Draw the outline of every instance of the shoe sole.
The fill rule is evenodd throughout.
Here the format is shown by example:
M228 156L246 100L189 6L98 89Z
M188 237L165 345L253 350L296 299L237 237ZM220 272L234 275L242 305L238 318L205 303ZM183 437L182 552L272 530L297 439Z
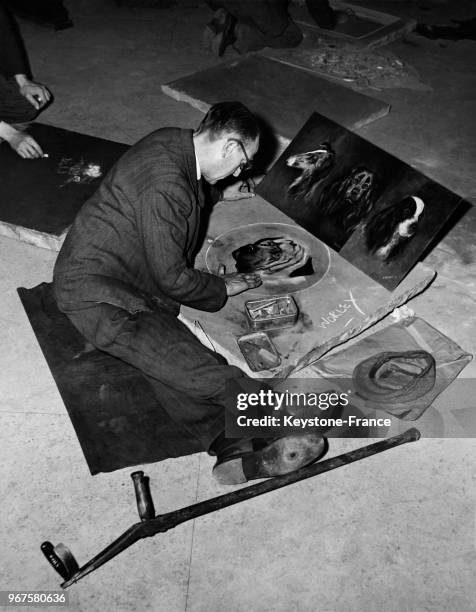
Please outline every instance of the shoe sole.
M292 435L277 439L262 449L236 458L217 465L213 469L213 475L218 482L226 485L241 484L254 479L265 478L287 474L316 461L324 455L327 449L326 439L317 434L305 434L303 435Z

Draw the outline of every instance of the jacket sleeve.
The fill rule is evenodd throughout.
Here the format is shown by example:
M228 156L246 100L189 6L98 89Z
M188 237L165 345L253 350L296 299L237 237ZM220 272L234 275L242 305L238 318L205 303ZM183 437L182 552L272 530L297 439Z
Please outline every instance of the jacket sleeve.
M18 74L24 74L31 79L31 73L25 49L16 24L6 8L0 3L0 73L8 78Z
M190 196L185 189L181 189L174 186L169 190L165 184L160 190L152 190L144 195L141 207L141 229L146 258L149 264L151 273L159 289L181 304L206 311L216 311L223 307L227 299L225 282L219 277L193 268L187 256L187 246L190 240L190 235L198 229L191 226L191 213Z

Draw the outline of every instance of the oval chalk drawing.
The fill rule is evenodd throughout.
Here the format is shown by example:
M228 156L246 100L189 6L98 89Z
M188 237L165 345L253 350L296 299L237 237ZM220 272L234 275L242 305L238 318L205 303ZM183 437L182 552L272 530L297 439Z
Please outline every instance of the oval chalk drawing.
M281 275L262 275L263 283L258 289L247 291L248 296L255 293L272 295L281 292L287 293L300 291L316 285L327 275L330 265L330 251L328 247L301 227L283 223L256 223L234 228L216 237L206 250L205 261L209 272L216 275L221 265L225 266L227 273L236 272L236 263L231 253L240 247L260 240L264 238L282 238L293 241L306 249L310 256L313 271L310 275L289 277Z

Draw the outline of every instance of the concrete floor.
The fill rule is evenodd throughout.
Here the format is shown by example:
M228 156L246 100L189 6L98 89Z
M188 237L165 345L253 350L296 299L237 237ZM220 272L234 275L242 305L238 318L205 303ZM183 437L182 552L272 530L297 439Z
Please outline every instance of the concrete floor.
M425 439L317 478L185 524L168 533L142 541L68 590L71 610L87 611L222 612L343 612L466 611L475 610L475 439ZM0 481L2 542L0 590L56 590L60 581L40 553L39 545L45 539L68 544L82 564L138 519L129 470L91 477L66 411L15 291L18 286L30 287L51 279L55 253L0 237L2 346L0 361L2 372L0 413L2 477ZM201 29L209 13L204 7L162 10L118 8L112 0L97 2L67 2L76 27L58 33L23 21L21 25L36 76L52 88L57 101L40 119L57 126L131 143L157 127L166 125L195 126L202 113L161 94L160 84L217 63L200 48ZM371 94L391 102L392 113L358 133L434 175L450 188L476 202L471 165L474 161L474 141L470 133L470 101L474 99L474 42L436 43L412 35L407 43L393 43L389 48L415 65L434 91L422 101L420 92L396 89ZM474 246L475 215L472 210L425 260L440 272L434 285L409 304L417 313L473 353L475 285ZM202 454L143 467L150 476L157 512L166 512L222 492L210 477L212 458ZM330 456L361 445L358 440L332 440ZM463 371L464 378L475 378L474 362ZM439 165L445 151L451 154L445 168Z

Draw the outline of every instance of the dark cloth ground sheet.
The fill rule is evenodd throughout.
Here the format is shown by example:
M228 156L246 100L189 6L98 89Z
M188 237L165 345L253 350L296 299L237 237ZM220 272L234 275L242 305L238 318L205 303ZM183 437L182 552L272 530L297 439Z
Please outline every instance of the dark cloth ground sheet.
M74 427L91 473L106 472L130 466L153 462L194 453L202 450L199 443L172 421L166 412L158 405L148 382L137 369L113 357L86 345L84 339L64 314L58 310L49 283L43 283L31 289L19 288L18 292L33 329L56 383Z

